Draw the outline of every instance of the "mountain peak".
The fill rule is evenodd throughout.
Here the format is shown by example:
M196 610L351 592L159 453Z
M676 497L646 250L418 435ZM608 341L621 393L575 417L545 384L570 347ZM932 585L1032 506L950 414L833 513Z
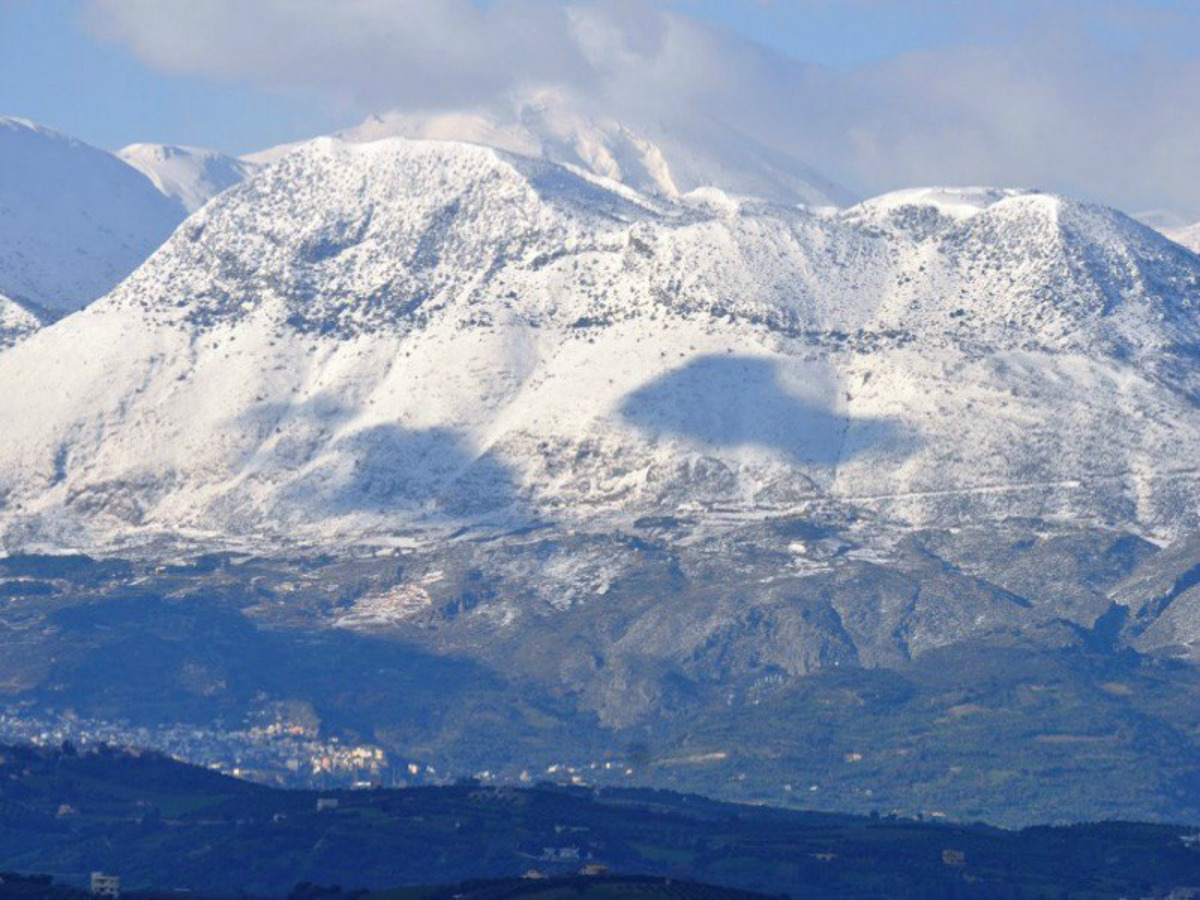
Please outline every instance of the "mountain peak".
M543 90L515 96L503 104L467 111L412 113L390 112L371 116L361 124L336 135L351 142L368 142L387 137L463 142L488 146L522 156L541 159L625 185L641 193L673 200L702 188L718 188L730 194L761 198L778 203L839 207L853 200L852 195L791 155L770 148L715 121L694 118L641 124L586 110L585 106L555 91ZM255 162L271 162L297 146L286 145L246 157Z
M921 187L894 191L868 199L849 210L850 213L861 212L887 216L908 208L930 208L946 218L962 221L971 217L1001 201L1018 196L1028 196L1034 193L1015 189L984 187Z
M30 335L41 327L42 321L36 314L24 306L7 297L0 295L0 351L12 346Z
M13 134L26 133L55 141L84 146L88 146L78 139L52 128L22 117L0 115L0 127Z
M118 151L117 156L146 176L163 195L178 202L187 214L194 212L215 195L241 181L257 168L255 164L204 148L150 143L135 143Z
M1200 221L1190 226L1172 229L1165 231L1166 236L1177 243L1194 252L1200 255Z
M279 309L291 328L349 337L366 329L408 327L444 306L478 303L463 296L504 266L542 255L552 258L594 240L597 232L660 214L654 203L624 187L538 160L475 144L394 137L363 143L328 137L304 143L250 180L225 192L189 220L154 259L106 302L137 305L173 321L181 317L196 324L239 320L259 309ZM167 272L176 288L164 294L161 280ZM247 292L246 279L261 287Z

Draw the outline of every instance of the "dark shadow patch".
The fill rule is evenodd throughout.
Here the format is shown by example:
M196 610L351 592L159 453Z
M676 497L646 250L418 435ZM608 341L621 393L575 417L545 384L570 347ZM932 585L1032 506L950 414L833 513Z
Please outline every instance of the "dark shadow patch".
M334 444L332 449L351 457L352 468L347 477L340 480L332 500L338 510L405 507L430 507L444 514L458 516L480 515L513 506L516 501L515 485L509 469L491 451L477 456L466 450L462 437L448 428L414 429L386 424L361 430Z
M342 514L360 511L392 512L405 510L464 517L500 512L518 514L524 510L512 472L495 451L473 452L462 435L449 428L410 429L394 423L381 423L342 435L336 434L358 412L331 396L319 395L298 404L263 404L252 411L241 425L253 428L260 442L244 463L257 469L302 470L320 457L323 461L292 484L282 494L286 506L319 506L325 513ZM266 447L274 432L279 439Z
M892 419L850 419L812 401L792 395L781 382L777 365L768 359L739 356L702 356L626 396L620 414L628 421L649 434L666 433L690 438L714 447L758 446L780 452L799 464L833 465L872 450L883 449L906 455L914 437Z
M536 736L521 707L540 709L538 720L553 734L580 722L574 709L535 689L513 686L503 675L477 661L438 655L409 642L336 629L261 628L234 607L251 599L239 584L227 599L205 592L192 599L170 599L158 593L129 589L95 601L53 611L48 618L57 630L54 646L62 646L43 683L22 695L27 700L75 709L80 715L145 724L180 722L235 725L269 701L295 699L311 703L323 726L334 734L345 730L376 739L384 733L419 746L436 745L467 756L472 765L502 749L499 735L516 731L528 740ZM485 714L495 717L497 741L471 734L471 722Z

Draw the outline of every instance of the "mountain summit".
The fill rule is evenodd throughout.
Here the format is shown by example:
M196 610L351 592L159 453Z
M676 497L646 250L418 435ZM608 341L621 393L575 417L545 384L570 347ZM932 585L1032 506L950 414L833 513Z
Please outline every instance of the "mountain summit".
M697 189L714 187L736 195L765 198L777 203L813 206L845 206L857 198L792 155L771 148L716 121L704 118L677 116L645 124L594 113L554 91L541 90L481 109L441 113L389 113L374 115L356 127L339 132L335 137L352 142L369 142L391 137L471 143L559 164L573 170L621 183L642 193L674 200ZM255 162L272 161L296 145L289 145L246 157Z
M148 143L136 143L128 146L117 152L118 157L144 174L163 195L178 202L186 215L194 212L215 195L241 181L255 169L254 164L205 148Z
M1196 253L1200 253L1200 223L1196 223L1189 226L1163 231L1165 234L1173 240Z
M38 316L28 308L7 297L0 295L0 351L12 345L27 337L41 327L42 323Z

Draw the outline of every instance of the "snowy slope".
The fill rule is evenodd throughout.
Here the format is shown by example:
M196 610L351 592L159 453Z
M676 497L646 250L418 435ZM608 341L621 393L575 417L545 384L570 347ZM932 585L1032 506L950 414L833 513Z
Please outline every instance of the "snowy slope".
M24 120L0 117L0 294L58 315L79 308L112 289L122 278L143 262L165 239L182 218L182 212L141 175L111 154Z
M812 206L845 205L854 201L852 195L794 157L766 147L714 121L679 117L671 121L663 117L647 124L619 121L603 115L589 115L580 106L553 92L544 90L515 97L505 104L469 112L415 114L391 113L372 118L335 136L353 142L368 142L390 137L458 141L477 144L520 155L544 159L626 185L641 192L673 199L699 188L715 187L734 194L767 198L779 203L798 203ZM294 144L270 149L246 158L259 163L274 161L299 145Z
M1177 243L1195 252L1200 253L1200 222L1192 223L1186 218L1173 210L1165 209L1155 209L1137 213L1133 218L1158 231Z
M30 310L10 298L0 295L0 350L7 348L26 338L43 325L42 320Z
M1200 259L1117 212L1048 195L987 189L913 191L881 197L836 214L739 201L710 189L677 202L478 145L393 139L364 144L325 139L303 146L201 209L149 261L107 298L0 355L0 421L18 423L0 450L0 496L8 546L45 535L86 543L150 528L325 538L460 520L511 521L546 516L592 524L655 512L731 515L832 506L911 524L978 522L1021 516L1068 517L1168 535L1199 525L1200 485L1186 449L1200 441Z
M1196 253L1200 253L1200 223L1196 223L1187 227L1165 230L1164 233L1171 239Z
M118 157L145 175L163 195L178 202L186 214L194 212L215 195L244 179L256 168L255 164L203 148L149 143L136 143L128 146L117 152Z

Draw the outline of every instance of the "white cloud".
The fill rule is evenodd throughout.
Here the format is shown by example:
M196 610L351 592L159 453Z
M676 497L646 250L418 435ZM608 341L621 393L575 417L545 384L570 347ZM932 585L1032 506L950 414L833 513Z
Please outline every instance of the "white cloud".
M916 183L994 183L1045 187L1121 205L1126 208L1173 207L1200 218L1200 62L1179 50L1181 33L1198 36L1200 19L1149 0L956 4L911 0L913 8L942 10L963 25L957 41L846 72L805 64L696 19L636 0L565 5L549 0L340 0L205 0L91 0L86 15L96 31L161 70L310 94L355 116L375 111L466 108L495 102L514 92L549 86L600 112L660 126L711 117L793 155L863 194Z

